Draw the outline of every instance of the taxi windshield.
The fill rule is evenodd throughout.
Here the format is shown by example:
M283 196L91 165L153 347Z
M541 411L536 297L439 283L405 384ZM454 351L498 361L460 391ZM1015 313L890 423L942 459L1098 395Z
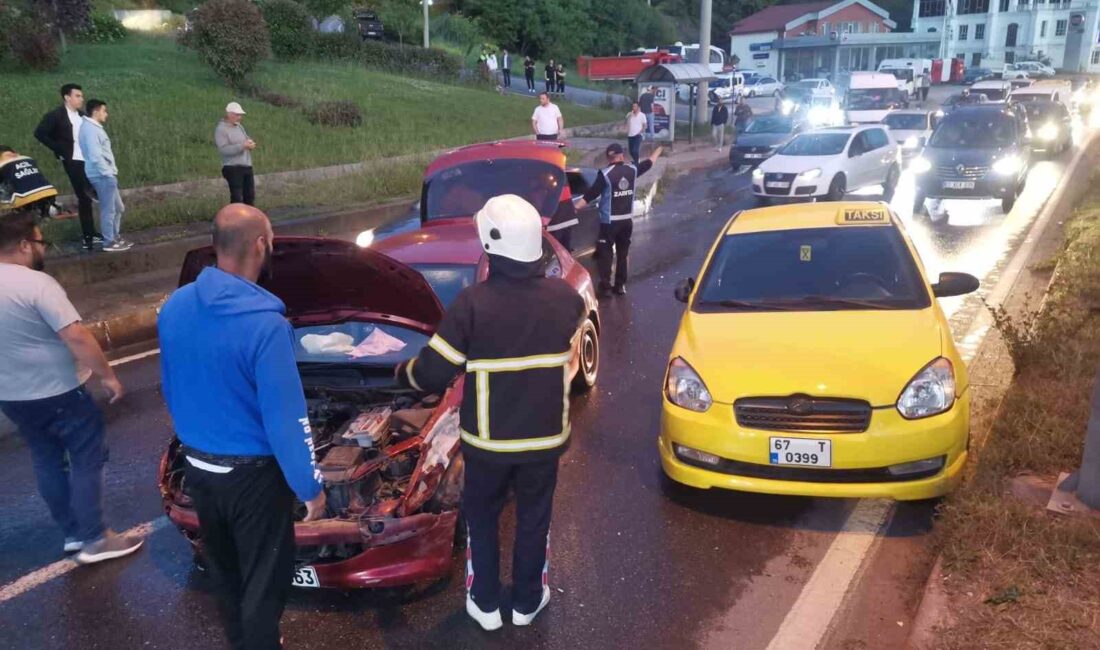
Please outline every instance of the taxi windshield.
M753 120L746 129L744 133L757 134L784 134L789 133L793 130L794 120L788 117L772 116L763 116Z
M909 131L916 130L924 130L928 128L928 117L924 114L889 114L883 119L883 123L892 129Z
M526 159L496 159L477 161L459 165L446 169L434 175L425 182L423 203L427 220L461 217L471 217L482 208L488 199L501 194L516 194L527 200L544 216L553 215L557 209L565 182L565 172L561 167L543 161Z
M449 264L413 264L412 267L426 279L443 307L448 307L462 290L476 283L477 265Z
M809 311L891 309L920 309L930 306L930 300L910 252L899 232L894 227L872 226L839 226L833 227L771 231L729 235L723 238L703 278L693 310L698 311Z
M851 135L850 133L806 133L798 136L780 150L779 154L791 156L817 156L836 155L842 153Z
M957 113L946 116L935 130L928 145L935 148L981 148L990 149L1006 147L1014 144L1015 132L1015 122L1013 117L998 112L984 111L966 114Z

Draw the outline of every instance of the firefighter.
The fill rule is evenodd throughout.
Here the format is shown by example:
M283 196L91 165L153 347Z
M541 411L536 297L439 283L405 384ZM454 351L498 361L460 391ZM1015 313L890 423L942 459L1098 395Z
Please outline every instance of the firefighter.
M465 461L463 512L469 530L466 612L486 631L501 628L498 523L510 487L516 498L516 533L513 556L512 623L521 626L529 625L548 602L551 594L547 581L550 519L560 456L569 440L569 374L574 342L587 315L584 301L564 280L546 277L541 216L531 204L514 194L492 197L474 217L479 238L490 260L488 281L464 289L453 301L434 336L416 358L397 367L397 378L403 385L430 393L441 393L459 373L466 372L460 415L461 443Z
M612 143L605 151L611 165L601 170L592 186L576 204L576 209L580 210L596 199L600 200L600 227L596 250L597 263L600 277L598 290L605 295L613 290L618 295L625 295L628 276L628 256L633 226L633 208L637 178L650 170L663 151L663 147L657 147L648 158L642 161L638 166L625 162L623 148L619 143ZM614 283L612 284L612 259L616 257Z

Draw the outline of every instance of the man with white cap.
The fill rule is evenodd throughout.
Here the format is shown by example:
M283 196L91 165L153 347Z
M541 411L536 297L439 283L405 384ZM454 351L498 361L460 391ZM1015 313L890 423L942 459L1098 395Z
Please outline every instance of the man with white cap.
M216 126L214 138L219 153L222 159L222 174L228 184L230 192L230 203L242 203L254 206L255 190L251 153L257 143L249 137L240 122L246 113L238 102L230 102L225 108L225 116Z
M460 416L461 440L466 468L462 510L469 529L466 612L486 631L501 628L498 522L511 487L516 499L516 528L513 555L512 624L528 626L549 601L550 589L547 582L550 520L559 459L569 440L569 367L575 338L586 315L584 301L563 279L547 277L540 213L528 202L514 194L492 197L475 216L478 235L490 263L488 280L464 289L454 300L433 337L416 358L397 367L397 377L404 385L430 393L441 393L459 373L466 372Z

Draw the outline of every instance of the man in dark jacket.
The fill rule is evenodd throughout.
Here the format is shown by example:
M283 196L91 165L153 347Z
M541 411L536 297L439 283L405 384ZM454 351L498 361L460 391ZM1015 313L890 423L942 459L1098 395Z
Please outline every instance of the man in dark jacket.
M86 250L92 250L96 244L102 243L102 236L94 228L91 187L85 175L83 154L77 142L78 133L83 121L84 96L80 86L72 83L61 86L60 92L63 102L61 106L45 114L35 130L34 135L37 140L50 149L62 164L69 179L78 202L78 214L83 237L83 245Z
M745 101L743 97L738 96L735 110L734 111L734 118L735 134L740 134L745 130L753 118L753 112L751 108Z
M721 151L724 145L724 135L729 119L729 109L719 100L713 107L711 116L712 138L718 151Z
M551 591L547 583L549 531L559 458L569 440L569 373L574 341L587 314L583 299L561 279L546 277L541 218L534 206L514 194L492 197L475 217L478 234L489 259L489 280L464 289L452 303L434 336L417 358L398 367L396 376L408 387L440 394L459 373L466 372L460 416L462 448L466 464L463 509L469 532L466 611L486 631L501 628L498 522L510 488L515 492L517 517L513 567L512 624L527 626L548 603Z
M279 623L293 579L295 556L293 513L295 496L306 505L306 521L324 516L326 497L314 463L312 434L294 352L295 340L282 301L256 283L270 273L273 233L266 215L251 206L231 203L216 214L213 239L218 265L202 270L196 281L177 290L162 308L158 320L163 392L186 462L186 480L198 514L205 564L217 586L228 640L235 650L272 650L280 648Z

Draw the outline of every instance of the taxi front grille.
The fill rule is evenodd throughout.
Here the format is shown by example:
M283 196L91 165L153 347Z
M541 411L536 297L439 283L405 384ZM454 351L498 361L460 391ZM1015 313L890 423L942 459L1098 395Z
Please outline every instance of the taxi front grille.
M857 433L865 431L869 427L872 410L869 403L859 400L827 398L815 398L804 396L785 397L761 397L740 399L735 402L734 409L737 424L742 427L768 431Z
M940 178L945 179L961 179L974 180L983 178L990 170L990 166L970 166L962 165L956 166L947 165L937 167L937 173Z
M811 483L895 483L919 480L935 476L942 471L942 463L937 467L908 474L899 475L891 473L888 467L849 469L797 467L757 464L721 458L717 466L689 458L677 455L678 460L682 463L703 469L741 477L771 480L804 482Z

